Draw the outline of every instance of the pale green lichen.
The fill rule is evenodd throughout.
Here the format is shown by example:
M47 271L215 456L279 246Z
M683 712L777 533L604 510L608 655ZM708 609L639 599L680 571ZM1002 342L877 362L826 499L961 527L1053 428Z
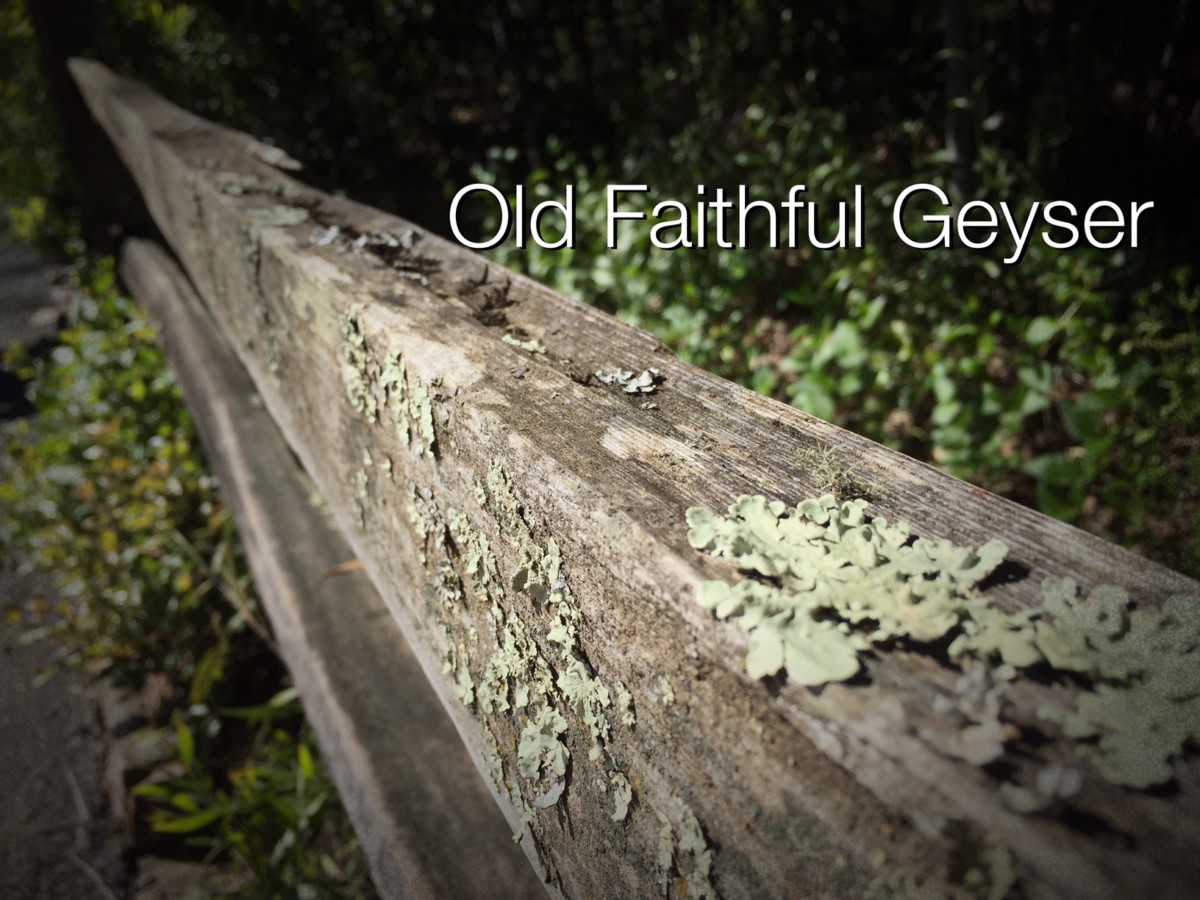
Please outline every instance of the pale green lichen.
M612 777L611 781L614 791L614 810L610 819L615 822L623 822L627 817L633 794L632 785L623 773L617 772Z
M496 739L490 730L484 729L485 746L483 757L486 776L498 794L508 798L520 815L520 828L511 836L514 842L519 842L527 828L536 826L536 815L533 809L526 801L518 789L506 779L504 759Z
M300 191L290 184L282 181L262 179L256 175L229 171L221 171L212 176L219 192L233 196L239 196L253 194L265 194L289 199L299 196Z
M511 580L511 589L525 593L537 607L543 607L550 618L545 632L547 641L558 647L562 671L557 680L557 686L568 707L586 726L592 739L590 758L597 761L603 754L603 745L611 732L606 710L611 706L611 698L607 689L594 674L580 652L579 633L580 613L569 586L562 574L561 551L552 537L543 546L535 540L525 520L510 481L497 461L492 460L487 477L487 496L495 509L505 532L514 542L519 552L521 564Z
M296 225L296 216L308 217L306 211L289 207L273 207L251 210L247 216L248 222L244 227L246 255L250 285L253 297L253 310L262 339L262 356L269 372L277 377L282 367L283 347L291 337L291 333L285 321L279 321L262 287L261 272L261 232L263 228ZM290 299L291 287L284 287L284 306Z
M963 884L973 895L981 900L1003 900L1010 897L1019 880L1011 852L1002 845L990 843L980 849L976 865L967 871L963 878Z
M488 540L475 529L465 515L451 507L447 512L446 517L451 534L466 564L466 571L476 579L481 591L490 597L492 590L499 590L499 577L496 559L490 547Z
M378 403L371 385L371 359L361 321L361 314L364 308L363 303L353 305L338 317L339 328L342 339L340 351L346 396L352 407L373 423L378 420Z
M504 761L495 737L491 731L485 728L483 732L486 746L483 753L484 771L489 781L498 792L507 793L505 788Z
M561 778L565 775L569 752L560 737L567 731L567 723L560 713L549 705L542 705L521 733L518 748L518 769L522 776L532 780Z
M1017 673L1011 666L1003 665L994 668L976 664L956 681L954 694L950 696L940 695L934 699L933 708L943 718L956 722L960 727L954 731L918 726L918 734L942 752L980 766L988 764L1001 756L1008 741L1016 737L1019 732L1014 726L1000 721L1004 686Z
M632 696L622 683L616 683L617 702L617 706L621 713L621 721L628 727L633 727L636 723L636 715L633 709L632 702Z
M308 220L309 214L302 208L283 205L256 208L246 212L246 216L251 223L259 228L279 228L292 227L303 223Z
M436 441L431 400L427 386L403 364L401 354L397 352L390 352L385 360L379 378L384 402L392 412L392 420L403 446L414 445L418 456L432 455Z
M1073 579L1050 576L1042 584L1042 606L1007 614L994 609L957 639L950 649L1021 668L1044 662L1057 671L1079 676L1084 686L1073 710L1050 704L1039 710L1040 717L1058 723L1068 737L1097 741L1081 748L1105 778L1127 786L1144 789L1171 779L1171 759L1182 754L1188 745L1200 741L1200 598L1181 596L1169 597L1158 614L1136 609L1125 589L1100 584L1083 600ZM1027 806L1045 793L1027 796L1028 789L1014 789L1013 796L1018 806Z
M1098 741L1085 751L1106 779L1137 788L1146 788L1172 779L1171 759L1200 741L1200 597L1176 596L1169 598L1158 615L1132 609L1126 593L1106 585L1094 589L1086 602L1077 602L1075 583L1069 579L1047 579L1043 586L1045 605L1034 627L1036 647L1053 667L1088 677L1095 687L1080 694L1074 710L1048 705L1038 711L1041 717L1058 722L1068 736Z
M433 527L433 521L434 515L425 499L421 496L416 485L410 482L407 488L408 499L407 508L410 523L413 527L413 532L419 559L423 565L427 562L426 544Z
M689 898L716 900L718 894L711 880L713 856L696 815L678 796L672 796L668 811L655 810L660 823L657 859L659 869L665 880L675 870L684 881L685 896Z
M567 661L565 668L558 676L557 685L569 708L587 727L593 742L589 752L589 758L594 761L600 759L603 753L603 741L609 736L610 726L604 710L612 704L608 690L592 673L586 663L576 657Z
M504 713L512 709L523 710L530 704L531 696L543 697L553 689L553 676L536 643L531 639L522 620L517 615L509 614L501 620L497 619L500 646L490 655L478 689L478 695L481 708L488 712Z
M469 707L475 703L475 686L469 668L467 652L462 646L450 640L447 633L447 650L443 665L443 672L454 676L455 693L460 702Z
M1000 688L1020 669L1042 664L1076 678L1080 690L1074 709L1045 705L1038 715L1060 725L1067 736L1088 741L1081 749L1109 781L1141 789L1171 779L1171 760L1200 740L1200 597L1167 598L1160 614L1135 608L1125 589L1100 584L1082 601L1072 578L1045 578L1042 605L1009 614L975 588L1003 559L1007 548L995 539L976 550L943 541L911 540L907 526L865 516L865 500L841 502L829 495L791 508L759 497L740 497L723 517L699 507L687 511L690 543L759 577L731 585L714 580L702 584L697 599L721 618L733 617L750 635L746 666L752 678L787 670L789 678L810 686L848 679L859 671L861 651L898 639L922 645L952 637L946 653L967 671L954 709L942 709L969 723L956 735L934 741L943 751L981 765L996 759L1017 731L1000 720ZM1019 805L1029 806L1028 789L1015 789Z
M263 357L269 372L273 375L278 375L282 365L283 356L282 351L282 347L278 334L273 332L268 334L265 344Z
M418 455L432 455L436 440L432 410L431 396L425 383L410 372L409 383L409 413L413 422Z
M546 348L540 340L534 339L523 341L511 334L506 333L501 337L502 342L531 354L545 354Z
M663 706L670 707L675 703L675 694L672 686L667 677L663 676L659 680L660 694L660 698Z
M972 589L1003 560L1007 547L995 540L976 550L944 541L910 540L907 525L890 526L884 518L867 519L864 500L840 502L830 494L790 509L783 503L745 495L730 506L728 516L719 516L704 508L691 508L687 514L689 543L773 582L746 580L734 586L716 580L703 583L697 599L721 618L733 617L751 635L746 670L756 679L787 669L790 678L809 687L850 678L860 670L859 654L873 644L901 638L919 642L938 641L986 605Z
M632 789L606 747L612 728L606 711L613 705L610 693L591 668L579 644L580 612L564 575L561 552L555 539L536 540L510 481L498 462L492 461L485 482L476 483L476 499L494 516L499 532L516 561L511 576L501 578L496 558L488 541L461 511L451 510L446 514L449 533L477 592L490 601L489 615L497 643L477 680L476 698L481 712L507 715L526 714L518 743L518 770L540 792L532 802L535 808L546 808L558 802L566 789L566 764L571 755L566 742L572 721L580 723L592 741L587 759L599 765L604 786L614 786L617 808L627 811ZM533 612L522 614L512 602L516 594L526 597Z
M365 470L360 468L354 474L353 478L354 492L352 502L355 518L360 528L365 526L366 513L370 500L368 489L369 485L369 477Z

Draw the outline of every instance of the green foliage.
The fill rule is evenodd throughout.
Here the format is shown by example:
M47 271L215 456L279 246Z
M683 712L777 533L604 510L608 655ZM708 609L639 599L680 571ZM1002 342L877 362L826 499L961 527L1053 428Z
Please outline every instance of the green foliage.
M23 550L32 563L55 574L63 594L74 599L76 612L62 624L79 659L127 684L137 685L152 671L187 684L208 645L241 635L252 612L245 576L239 575L231 520L202 461L190 419L150 327L130 301L115 294L111 261L78 272L84 288L73 309L76 325L64 331L47 359L15 346L9 353L9 365L33 382L38 417L19 424L9 439L1 489L0 537ZM213 616L220 608L230 609L230 616Z
M282 689L283 670L262 620L230 518L196 444L194 428L152 329L131 301L116 293L111 259L78 267L74 322L47 353L35 353L14 345L5 362L32 383L37 416L11 429L0 471L0 537L5 553L52 574L64 599L54 624L67 660L135 687L153 674L169 687L169 699L159 727L173 738L174 756L134 792L157 808L148 821L152 829L208 849L209 858L233 859L250 878L242 895L249 897L357 897L374 896L352 832L314 747L293 689ZM256 706L243 705L263 696L272 698Z
M38 50L30 23L24 9L24 0L0 0L0 42L6 50L0 57L0 106L5 112L0 118L0 231L6 231L25 242L59 250L77 230L72 217L70 186L65 175L60 144L38 63Z
M895 238L889 215L899 190L916 181L948 182L947 162L926 122L910 121L869 148L856 144L840 113L817 109L777 115L753 106L730 118L714 107L661 147L634 148L620 170L586 163L550 142L554 168L536 171L526 182L532 204L576 185L577 247L573 250L518 249L509 242L493 252L497 259L651 330L686 359L837 424L944 466L955 474L1147 550L1184 571L1200 572L1200 547L1189 530L1151 522L1155 509L1195 518L1180 497L1200 464L1200 449L1182 438L1200 425L1196 311L1200 293L1185 268L1162 280L1132 268L1125 257L1078 247L1066 253L1032 243L1019 265L1003 265L999 254L955 247L915 250ZM809 197L827 203L852 197L854 184L863 185L865 248L771 250L762 234L747 249L661 250L649 244L649 223L623 223L617 250L605 247L606 183L647 182L655 199L693 197L696 186L754 185L753 196L778 202L793 184L809 184ZM1033 201L1039 186L1014 160L984 147L978 169L981 199ZM503 152L494 152L475 175L508 191L516 177ZM482 228L490 234L499 221L493 217Z
M256 706L213 711L201 702L173 715L171 724L176 736L179 774L143 782L133 793L156 806L149 823L155 832L185 836L188 844L207 849L209 859L231 854L255 877L235 895L247 897L353 898L371 894L370 885L330 779L315 757L312 736L307 726L295 728L303 714L294 689L288 688ZM251 732L239 761L220 769L212 765L221 755L225 732L241 724Z
M920 180L948 186L959 178L947 148L946 35L936 6L877 2L787 6L757 2L583 1L568 8L535 0L504 4L333 3L112 0L98 6L93 52L196 112L278 142L306 165L306 178L446 231L446 190L462 187L477 162L506 191L523 182L541 199L574 182L579 216L576 250L500 249L496 257L655 332L691 361L1028 504L1143 550L1186 572L1200 573L1194 482L1200 474L1196 273L1178 266L1194 255L1200 170L1188 111L1197 103L1187 51L1168 53L1196 16L1169 8L1112 5L1082 13L1024 3L967 5L968 105L977 154L967 187L974 196L1022 205L1048 198L1157 201L1142 247L1132 253L1050 249L1035 241L1020 264L1006 267L994 253L951 248L917 251L892 238L887 208L900 189ZM867 244L861 251L770 251L759 240L745 251L656 251L630 227L616 253L603 247L604 185L615 182L648 182L660 197L688 197L696 186L751 185L754 197L778 199L792 183L807 183L812 198L847 198L854 183L864 185ZM0 67L7 117L0 125L0 190L12 228L27 236L56 231L66 193L27 21L18 0L3 0L1 26L15 51Z

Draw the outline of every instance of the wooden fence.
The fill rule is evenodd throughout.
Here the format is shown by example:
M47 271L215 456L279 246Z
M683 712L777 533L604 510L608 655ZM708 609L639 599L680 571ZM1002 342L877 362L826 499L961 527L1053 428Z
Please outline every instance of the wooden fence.
M612 897L1185 897L1200 883L1200 765L1186 753L1200 732L1200 584L848 432L681 363L654 338L380 211L312 189L288 175L288 156L246 135L203 121L89 60L71 66L89 108L111 138L183 271L153 244L127 243L121 277L164 323L168 347L248 546L258 585L384 893L400 896L525 896ZM310 476L340 534L307 501ZM354 556L364 573L324 574ZM514 833L531 867L512 864Z

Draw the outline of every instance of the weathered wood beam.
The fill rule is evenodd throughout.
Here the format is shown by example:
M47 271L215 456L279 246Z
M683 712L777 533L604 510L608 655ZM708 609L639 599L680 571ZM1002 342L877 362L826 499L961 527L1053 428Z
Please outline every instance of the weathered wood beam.
M831 463L849 475L838 482L871 499L870 514L909 522L915 535L976 548L997 537L1008 545L1008 562L968 595L1007 655L1021 657L1008 628L1031 640L1036 625L1000 616L1042 606L1046 576L1070 576L1086 590L1112 583L1130 592L1140 635L1169 596L1200 594L1191 580L835 427L683 364L651 337L376 210L312 190L268 165L258 141L189 115L95 63L77 61L73 71L90 106L128 164L154 216L391 609L551 893L575 897L677 895L848 897L922 890L932 895L1002 896L1015 878L1027 897L1187 896L1200 874L1200 765L1172 752L1165 786L1142 792L1110 783L1120 748L1074 737L1038 714L1048 705L1074 709L1098 666L1086 641L1076 662L1046 649L1057 663L1025 661L1019 678L980 662L1001 652L976 648L974 662L950 654L947 641L901 639L933 627L931 604L904 601L895 633L853 618L863 604L877 621L900 594L884 584L844 601L832 625L795 613L819 633L788 658L789 674L753 679L745 663L764 669L764 646L696 603L705 579L738 580L743 573L691 546L684 512L695 505L720 511L742 494L797 502L829 487ZM799 677L805 654L832 655L848 641L865 642L854 678L807 688ZM654 394L632 395L589 374L614 367L661 375ZM1196 712L1172 693L1146 722L1146 746ZM1184 626L1190 601L1162 620L1173 661L1195 662ZM1037 613L1040 648L1072 621L1061 600L1059 614ZM757 591L801 577L767 560ZM1119 638L1127 630L1122 610L1088 626ZM951 636L975 622L960 607ZM928 575L941 584L953 567L946 561Z
M132 238L121 247L120 279L157 324L203 443L219 475L223 497L231 504L262 602L328 764L367 855L377 890L385 898L529 897L543 892L519 849L418 662L376 590L362 571L340 571L354 553L318 502L319 496L256 397L254 386L174 261L154 243Z

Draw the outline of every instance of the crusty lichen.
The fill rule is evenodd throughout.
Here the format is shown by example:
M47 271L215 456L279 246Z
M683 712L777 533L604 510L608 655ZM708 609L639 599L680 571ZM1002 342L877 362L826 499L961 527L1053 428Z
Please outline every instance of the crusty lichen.
M251 290L253 297L253 311L262 340L262 356L270 374L278 376L282 367L283 347L290 338L290 331L285 321L280 321L268 300L262 285L261 270L261 233L264 228L293 226L307 219L308 213L303 209L286 206L273 206L253 209L247 212L244 228L245 248ZM290 287L284 287L284 302L290 298Z
M384 402L391 411L393 423L404 446L413 446L418 456L433 455L436 439L430 395L426 384L403 364L401 354L393 351L386 357L380 373L379 380Z
M675 694L672 686L667 676L662 676L659 681L660 693L660 698L663 706L670 707L675 703Z
M239 196L253 194L264 194L289 199L299 196L300 191L289 183L279 180L267 180L252 174L229 171L221 171L212 176L219 192L233 196Z
M510 719L516 734L517 769L532 799L522 799L523 808L545 809L559 802L566 790L571 752L567 743L573 724L578 723L591 741L587 760L597 765L601 789L614 788L614 821L625 820L634 791L607 748L612 728L607 712L613 704L608 687L596 676L580 645L581 615L564 574L561 552L555 539L537 540L507 475L494 460L484 480L477 485L476 497L493 518L514 568L503 577L490 542L462 511L448 510L445 523L475 592L487 601L496 644L475 680L475 698L481 712ZM526 603L513 603L520 596Z
M342 339L340 349L343 379L347 398L353 408L373 424L378 419L378 403L372 388L371 368L372 363L361 321L364 304L356 303L338 316L339 329Z
M546 348L539 339L522 340L515 336L509 333L505 333L501 338L502 342L531 354L545 354Z
M434 455L436 439L431 397L428 385L408 367L404 365L400 352L389 352L380 367L368 346L362 323L364 306L360 303L350 307L337 318L342 339L340 351L346 395L352 407L372 423L378 422L382 406L390 411L392 422L403 445L412 448L418 457Z
M633 706L633 700L632 696L625 686L619 682L616 684L617 702L617 707L621 713L621 721L628 727L633 727L636 723L636 716Z
M792 508L760 497L740 497L723 517L701 507L687 510L690 543L756 576L733 585L711 580L701 585L697 600L721 618L734 618L750 635L747 672L756 679L786 669L789 678L809 686L848 679L860 670L862 651L899 639L916 646L950 638L947 655L964 669L959 702L945 712L961 715L968 724L957 737L939 742L940 749L980 765L994 760L1017 731L1000 720L1002 687L1022 669L1041 664L1075 677L1080 690L1074 709L1045 705L1038 715L1059 724L1066 735L1091 742L1080 748L1106 779L1142 789L1171 779L1170 760L1200 738L1200 597L1169 597L1159 614L1135 608L1124 589L1102 584L1080 601L1074 580L1055 577L1044 579L1042 605L1009 614L975 588L1005 558L1006 546L996 539L975 550L945 541L911 540L907 526L867 517L863 500L839 501L830 494Z
M451 640L447 632L447 649L443 664L443 672L454 676L455 693L460 702L469 707L475 703L475 685L470 672L468 653L462 645Z
M256 208L247 211L246 216L253 225L259 228L281 228L292 227L304 223L310 217L305 209L298 207L283 205L275 205L273 206Z
M364 469L360 468L355 471L353 478L354 491L352 502L355 518L360 528L365 527L366 511L370 502L370 498L368 490L369 484L369 476Z
M535 712L521 733L518 748L518 770L526 779L535 780L542 778L552 782L565 777L569 752L561 739L567 728L567 723L560 713L544 701Z

